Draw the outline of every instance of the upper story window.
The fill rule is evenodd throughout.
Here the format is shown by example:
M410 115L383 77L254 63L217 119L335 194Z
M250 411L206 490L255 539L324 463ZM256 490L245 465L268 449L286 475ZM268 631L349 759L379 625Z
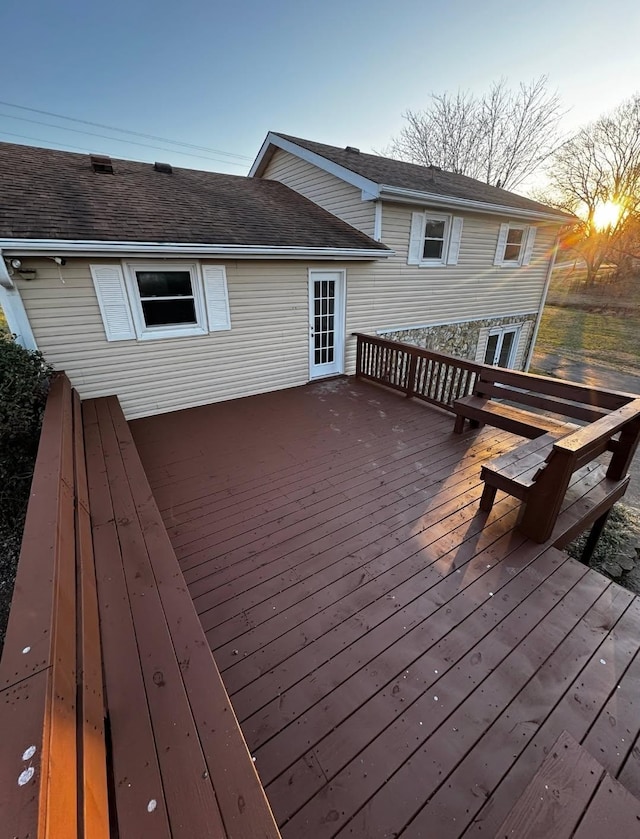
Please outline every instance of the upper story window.
M146 263L142 261L133 261L120 264L97 264L90 267L107 340L112 341L137 339L142 340L201 335L231 328L225 266L221 265L175 262L169 260L158 263Z
M407 262L421 267L434 266L457 263L462 233L463 219L455 216L427 211L412 214L409 245Z
M494 264L502 266L516 266L525 265L530 263L536 235L536 227L519 224L507 223L501 225L499 233Z

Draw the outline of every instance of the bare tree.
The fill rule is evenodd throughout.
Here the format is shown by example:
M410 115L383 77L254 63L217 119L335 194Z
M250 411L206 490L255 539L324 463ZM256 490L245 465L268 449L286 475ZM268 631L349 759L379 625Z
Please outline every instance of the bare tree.
M637 234L640 217L640 95L635 95L608 114L582 129L556 152L548 169L549 188L539 197L546 202L574 213L578 220L565 242L585 260L587 268L587 283L594 283L603 261L614 258L617 262L640 255L637 251ZM609 214L601 212L609 208Z
M547 91L547 77L543 76L528 84L521 83L516 91L509 89L504 79L494 83L488 93L478 97L466 92L432 94L430 107L423 111L407 111L404 115L407 123L387 151L394 157L421 164L438 166L448 171L467 175L507 189L514 189L545 162L557 146L558 124L563 112L558 94Z

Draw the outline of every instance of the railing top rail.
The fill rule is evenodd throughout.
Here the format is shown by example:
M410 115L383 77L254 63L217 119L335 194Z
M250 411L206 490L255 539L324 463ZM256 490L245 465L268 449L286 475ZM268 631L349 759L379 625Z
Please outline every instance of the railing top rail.
M554 443L554 449L569 452L576 452L588 445L592 446L609 440L628 423L640 417L640 397L632 401L607 415L564 437Z

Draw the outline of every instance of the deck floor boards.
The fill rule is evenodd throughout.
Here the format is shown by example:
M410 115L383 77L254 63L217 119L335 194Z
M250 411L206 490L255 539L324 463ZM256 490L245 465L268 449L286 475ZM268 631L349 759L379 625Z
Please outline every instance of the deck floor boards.
M548 545L529 542L515 530L518 502L500 493L490 514L479 512L481 463L515 447L523 438L489 428L454 436L452 416L365 383L337 380L131 422L131 430L194 602L284 837L493 836L541 764L546 751L565 729L629 789L640 786L638 684L640 680L640 600Z

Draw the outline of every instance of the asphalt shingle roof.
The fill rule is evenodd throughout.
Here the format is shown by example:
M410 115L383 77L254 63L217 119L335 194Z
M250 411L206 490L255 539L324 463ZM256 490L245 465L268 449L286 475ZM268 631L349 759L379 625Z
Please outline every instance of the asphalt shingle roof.
M321 156L377 184L413 190L437 195L482 202L499 206L540 213L554 213L570 220L571 216L538 202L503 189L489 185L470 177L416 164L409 163L371 154L353 151L295 137L277 132L273 132L281 137Z
M385 246L371 239L279 182L179 168L168 174L155 171L153 164L113 159L114 175L93 172L89 155L4 143L0 143L0 238L81 240L241 245L386 250Z

